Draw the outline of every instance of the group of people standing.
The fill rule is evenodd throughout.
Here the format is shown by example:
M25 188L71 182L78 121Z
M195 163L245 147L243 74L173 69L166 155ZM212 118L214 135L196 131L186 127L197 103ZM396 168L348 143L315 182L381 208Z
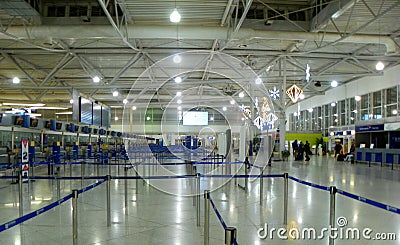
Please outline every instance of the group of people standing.
M305 161L309 161L310 159L309 155L312 155L310 144L307 140L305 144L304 145L302 141L299 141L298 143L297 138L292 144L293 155L295 159L296 160L300 161L304 160L304 156L305 157Z

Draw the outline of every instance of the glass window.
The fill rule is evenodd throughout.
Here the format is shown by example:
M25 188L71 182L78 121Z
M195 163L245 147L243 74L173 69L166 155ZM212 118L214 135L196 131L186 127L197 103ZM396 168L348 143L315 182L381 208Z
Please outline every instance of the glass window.
M398 116L398 112L397 99L398 101L397 94L397 87L391 87L393 88L386 89L385 92L386 97L385 102L386 104L384 105L385 109L385 116L388 117Z
M369 94L366 94L361 96L361 100L360 102L361 108L360 112L361 120L368 120L369 118Z

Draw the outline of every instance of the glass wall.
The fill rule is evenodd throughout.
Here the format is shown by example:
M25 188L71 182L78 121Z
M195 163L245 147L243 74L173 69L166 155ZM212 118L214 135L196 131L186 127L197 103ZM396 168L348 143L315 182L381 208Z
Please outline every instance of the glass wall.
M361 120L365 120L378 119L392 117L399 117L399 111L400 97L399 95L400 91L398 86L382 90L381 90L359 96L362 99L348 98L344 100L337 101L298 112L289 115L289 123L291 131L318 131L327 132L329 127L352 125Z

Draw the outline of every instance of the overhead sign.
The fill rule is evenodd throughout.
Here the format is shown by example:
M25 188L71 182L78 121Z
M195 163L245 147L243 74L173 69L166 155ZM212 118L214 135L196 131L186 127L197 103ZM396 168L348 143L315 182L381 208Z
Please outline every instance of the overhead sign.
M29 149L28 145L29 141L25 139L21 141L22 146L21 147L21 162L24 163L29 162L29 156L28 158Z
M29 140L26 140L26 139L21 141L21 159L22 163L21 170L22 180L23 182L27 182L28 181L29 169L29 164L28 166L29 160L29 148L28 146Z
M360 126L356 126L355 131L357 132L361 132L378 131L383 131L384 129L384 124L378 124L376 125L372 125Z

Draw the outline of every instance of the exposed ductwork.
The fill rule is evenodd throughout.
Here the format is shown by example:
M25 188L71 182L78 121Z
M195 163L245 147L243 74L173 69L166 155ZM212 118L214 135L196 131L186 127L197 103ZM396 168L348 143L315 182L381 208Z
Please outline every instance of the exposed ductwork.
M77 39L120 38L112 26L104 25L90 25L89 29L87 25L83 26L79 25L49 26L41 25L43 26L17 27L10 27L6 32L20 39L47 39L51 37L55 39ZM214 39L224 40L228 40L227 29L223 27L180 26L178 34L175 26L135 25L128 27L127 31L129 38L148 39L153 39L157 38L164 39L187 39L216 40ZM342 38L339 34L331 33L288 32L286 31L264 31L247 28L241 28L235 36L235 40L252 40L256 39L269 40L288 40L299 41L303 40L307 41L330 42L334 42ZM381 44L386 46L386 55L398 54L399 48L392 38L386 36L359 34L355 34L341 40L340 43L373 44ZM10 35L0 34L0 38L7 39L11 39Z

